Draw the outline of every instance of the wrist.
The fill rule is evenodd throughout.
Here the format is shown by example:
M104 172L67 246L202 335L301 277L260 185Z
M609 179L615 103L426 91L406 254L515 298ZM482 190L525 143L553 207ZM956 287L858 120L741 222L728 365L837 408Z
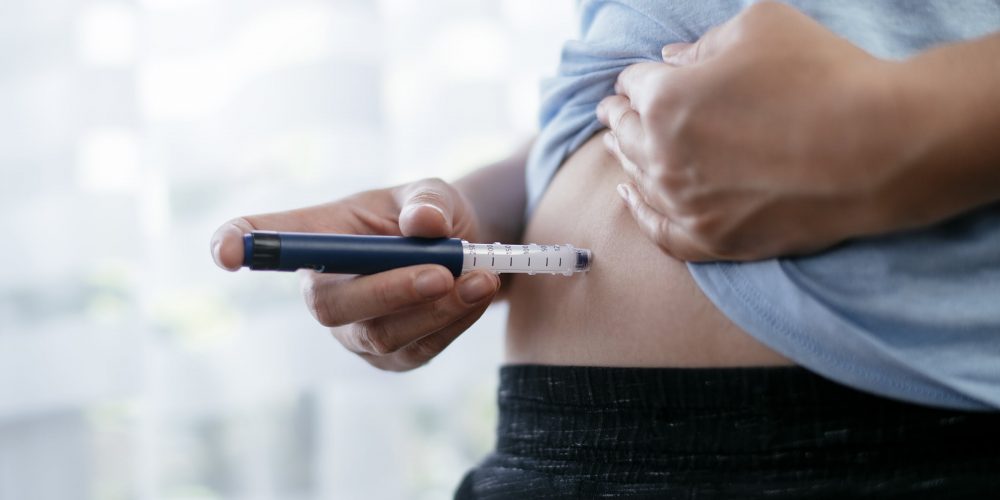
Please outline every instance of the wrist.
M841 216L829 221L828 231L842 239L885 233L907 223L901 219L907 217L907 211L899 208L896 189L900 178L904 178L915 158L922 154L914 148L924 142L910 140L914 135L914 114L920 112L919 101L912 99L900 63L873 58L847 68L847 79L840 83L842 101L834 107L832 127L828 132L834 139L835 161L826 180L831 187L831 203L838 205Z
M887 148L873 159L868 176L870 181L861 203L868 225L868 234L875 234L924 226L937 221L950 214L948 206L953 202L945 197L942 189L948 181L947 160L943 156L956 135L961 118L939 77L919 57L901 62L882 61L878 94L873 108L881 119L869 119L871 135Z
M878 207L883 214L886 231L926 226L997 199L1000 182L1000 169L996 168L999 151L994 132L997 126L997 96L991 75L981 73L968 44L956 44L935 49L894 65L891 79L901 139L892 174L884 179L878 190Z

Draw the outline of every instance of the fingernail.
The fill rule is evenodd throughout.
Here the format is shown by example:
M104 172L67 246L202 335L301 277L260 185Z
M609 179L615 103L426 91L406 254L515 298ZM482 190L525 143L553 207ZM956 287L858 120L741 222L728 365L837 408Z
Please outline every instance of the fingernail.
M661 50L661 56L664 61L670 63L677 63L676 58L691 44L683 43L675 43L664 46Z
M424 207L432 209L440 215L443 226L440 230L443 234L425 235L420 236L441 236L450 235L452 230L451 223L443 210L439 207L435 205L426 203L413 203L415 204L406 205L402 210L400 214L400 220L413 217L413 213L419 209Z
M617 185L617 190L622 199L627 203L629 202L629 193L627 187L623 183Z
M496 289L495 282L486 276L480 274L476 274L466 279L459 284L458 291L460 297L466 304L474 304L490 296Z
M442 271L429 269L419 273L414 282L414 286L418 294L427 299L433 299L441 297L449 291L450 287L449 280Z
M417 210L423 207L426 207L432 209L441 214L441 215L444 220L448 220L443 211L440 207L430 204L424 203L419 203L415 204L411 204L407 206L403 209L403 214L408 214Z

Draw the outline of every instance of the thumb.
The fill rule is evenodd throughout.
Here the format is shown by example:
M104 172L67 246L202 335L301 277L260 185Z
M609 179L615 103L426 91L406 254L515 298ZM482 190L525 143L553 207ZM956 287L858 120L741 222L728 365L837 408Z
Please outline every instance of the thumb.
M451 236L454 228L453 219L456 202L454 192L449 185L438 179L425 179L401 187L397 193L400 208L399 223L400 230L403 236L428 237L426 238Z
M257 229L247 218L239 218L230 221L218 228L212 237L210 245L211 252L216 265L228 271L234 271L239 269L243 263L243 235Z
M712 58L724 48L723 40L729 24L727 23L709 30L693 43L675 43L664 46L661 50L661 54L665 63L676 66L683 66L698 63Z
M666 45L661 49L661 54L663 61L669 64L678 65L689 64L685 58L687 56L681 54L685 53L694 43L679 42Z

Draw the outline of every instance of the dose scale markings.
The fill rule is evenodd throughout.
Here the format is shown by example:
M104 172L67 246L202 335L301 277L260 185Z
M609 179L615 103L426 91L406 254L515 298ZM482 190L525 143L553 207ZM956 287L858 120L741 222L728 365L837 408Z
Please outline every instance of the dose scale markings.
M492 244L466 244L464 251L466 271L471 269L488 270L497 273L559 274L570 275L589 266L591 259L587 250L577 249L570 245L504 245L500 243ZM506 262L495 257L501 252L507 256ZM515 262L515 254L523 258ZM480 261L480 256L489 258Z

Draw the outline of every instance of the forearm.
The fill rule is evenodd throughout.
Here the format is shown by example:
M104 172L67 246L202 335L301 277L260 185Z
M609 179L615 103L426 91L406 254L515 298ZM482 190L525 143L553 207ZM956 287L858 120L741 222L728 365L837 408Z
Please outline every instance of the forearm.
M479 239L484 242L518 242L523 232L526 202L525 167L531 143L528 143L503 160L481 168L457 180L453 184L470 202L475 209L479 224Z
M918 226L938 221L1000 199L1000 33L985 38L944 46L924 53L901 64L899 74L901 102L907 124L914 132L909 157L891 182L888 213L898 228Z

